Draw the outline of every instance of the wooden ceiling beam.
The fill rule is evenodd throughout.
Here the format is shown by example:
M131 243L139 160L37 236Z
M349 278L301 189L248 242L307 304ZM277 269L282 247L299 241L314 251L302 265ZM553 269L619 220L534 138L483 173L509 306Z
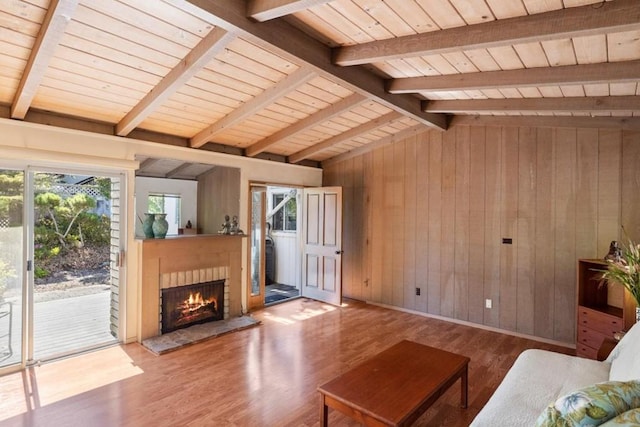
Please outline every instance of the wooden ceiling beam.
M398 133L392 134L370 143L354 149L323 161L321 163L322 169L333 164L356 157L392 143L397 142L416 135L429 131L430 129L420 124L402 130Z
M165 101L206 65L235 38L233 34L217 26L211 30L151 91L132 109L122 119L116 126L116 134L120 136L126 136L132 131Z
M139 164L139 168L138 169L139 171L143 171L148 168L155 164L159 161L159 159L153 158L147 158Z
M462 113L469 114L486 111L491 112L534 112L539 111L562 112L629 111L640 111L640 96L612 96L610 97L578 97L554 98L495 99L453 100L441 100L423 101L424 111L442 113Z
M318 75L308 67L302 67L282 79L261 93L213 124L192 137L189 144L193 148L198 148L210 141L218 134L239 123L263 109L285 95L295 90Z
M182 172L188 169L192 166L192 163L186 162L169 171L165 174L165 178L172 178L177 176Z
M246 16L246 2L234 0L165 0L169 3L201 19L234 32L245 39L293 63L310 65L320 75L344 86L351 91L359 93L428 126L444 130L448 125L446 116L426 113L421 110L420 100L410 95L400 97L389 94L384 89L384 80L372 72L360 67L342 67L334 65L331 61L331 49L308 34L280 19L257 23Z
M352 109L359 104L368 100L362 95L356 93L309 116L291 125L248 147L245 152L247 156L253 157L281 141L312 128L333 118L338 116L343 113Z
M290 163L296 163L308 158L314 154L329 148L333 146L360 136L371 132L381 127L386 125L390 122L404 117L400 113L393 111L342 133L293 154L288 157Z
M404 58L456 52L467 50L482 49L558 39L563 39L615 32L631 31L640 29L640 3L636 0L615 0L601 3L557 10L532 15L510 18L453 28L349 46L335 48L333 54L334 63L343 66L358 65Z
M467 73L448 75L393 79L387 82L387 90L393 94L404 94L422 92L476 90L510 88L535 87L555 85L571 85L609 83L635 82L640 80L640 60L632 61L551 67L544 67L514 70Z
M65 32L66 26L74 14L78 4L79 0L52 0L50 4L33 47L11 106L11 118L23 120L29 109L56 48Z
M567 128L609 128L627 130L640 131L640 118L620 117L568 117L564 116L560 117L548 116L507 116L457 115L452 118L450 126L463 125L492 126L538 127Z
M319 5L327 3L332 0L247 0L247 16L259 22L262 22L278 18L307 9Z

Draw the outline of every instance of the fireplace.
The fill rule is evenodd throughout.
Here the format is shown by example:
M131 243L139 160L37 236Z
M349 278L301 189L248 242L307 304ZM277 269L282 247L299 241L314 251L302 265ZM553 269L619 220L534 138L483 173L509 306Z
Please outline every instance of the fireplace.
M193 325L224 319L224 297L225 279L207 282L162 289L161 312L161 330L162 334Z

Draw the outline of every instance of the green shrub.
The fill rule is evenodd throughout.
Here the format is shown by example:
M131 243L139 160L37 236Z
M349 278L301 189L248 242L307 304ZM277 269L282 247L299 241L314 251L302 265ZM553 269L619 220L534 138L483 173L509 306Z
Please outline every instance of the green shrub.
M34 275L36 279L39 279L48 277L50 274L50 273L47 269L37 266L35 266L34 271Z

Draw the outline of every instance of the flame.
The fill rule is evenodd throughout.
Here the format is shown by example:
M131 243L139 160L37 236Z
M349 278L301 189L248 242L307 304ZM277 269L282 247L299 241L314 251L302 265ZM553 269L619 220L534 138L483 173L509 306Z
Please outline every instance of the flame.
M208 304L214 303L217 307L217 302L216 298L204 299L199 291L195 293L190 293L188 299L184 301L184 304L189 311L194 311Z

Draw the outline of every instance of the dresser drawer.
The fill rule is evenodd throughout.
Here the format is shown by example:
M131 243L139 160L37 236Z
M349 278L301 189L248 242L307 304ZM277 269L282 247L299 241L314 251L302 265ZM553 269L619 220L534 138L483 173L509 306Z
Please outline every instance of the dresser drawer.
M596 359L598 350L578 343L576 347L576 356L591 359Z
M612 337L614 333L623 330L623 322L622 318L580 306L578 310L578 328L582 328L586 327L597 331Z
M612 337L613 335L604 334L598 331L580 325L578 328L577 341L577 345L586 346L590 347L596 350L600 347L605 337Z

